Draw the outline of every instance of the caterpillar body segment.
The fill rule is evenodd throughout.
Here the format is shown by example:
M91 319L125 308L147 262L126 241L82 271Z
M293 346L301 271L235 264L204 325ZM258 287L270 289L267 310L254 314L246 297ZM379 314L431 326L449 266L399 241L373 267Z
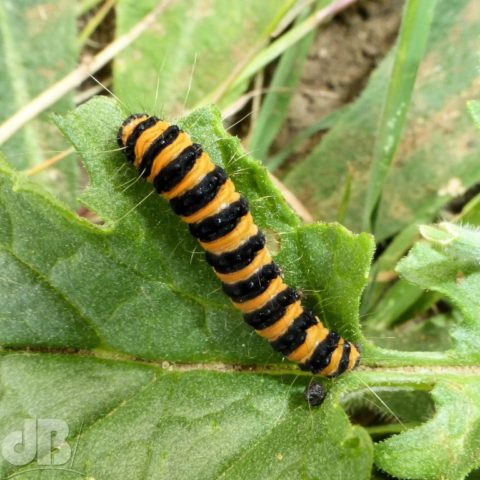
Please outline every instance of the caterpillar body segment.
M273 260L266 246L265 237L255 223L245 198L237 192L233 183L224 170L213 163L201 146L192 142L189 135L176 126L147 114L136 114L128 117L118 131L118 143L128 159L139 171L140 175L153 184L157 192L168 200L174 212L187 224L191 234L196 237L206 253L206 259L222 283L223 290L230 298L234 306L244 314L245 321L256 330L259 335L268 340L274 349L299 365L301 369L331 377L356 368L360 359L360 354L356 346L343 339L336 333L328 330L312 312L302 306L299 293L284 283L280 269Z

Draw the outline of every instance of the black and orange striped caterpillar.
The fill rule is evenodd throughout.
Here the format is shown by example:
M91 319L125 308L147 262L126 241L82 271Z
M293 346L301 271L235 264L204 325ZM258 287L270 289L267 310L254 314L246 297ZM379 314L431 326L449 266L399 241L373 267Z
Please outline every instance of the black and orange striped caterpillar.
M173 210L187 224L192 235L196 237L205 251L207 260L222 283L224 292L231 298L234 306L244 314L245 321L261 336L269 341L274 349L298 364L301 369L331 377L356 368L361 357L356 346L343 339L339 334L328 330L312 312L302 306L299 293L284 283L280 269L274 262L266 246L265 237L254 222L246 200L236 191L233 183L224 170L213 162L199 144L192 143L190 137L177 126L146 114L134 114L125 119L118 132L118 144L123 150L127 158L147 181L152 182L157 192L168 200Z

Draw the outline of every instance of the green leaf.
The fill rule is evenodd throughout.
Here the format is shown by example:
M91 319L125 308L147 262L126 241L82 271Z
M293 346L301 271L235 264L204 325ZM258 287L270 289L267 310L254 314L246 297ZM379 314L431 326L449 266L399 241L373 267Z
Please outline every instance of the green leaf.
M18 281L31 283L38 277L39 287L25 289L32 294L24 299L24 308L19 311L15 293L18 286L6 277L3 282L6 301L2 306L0 338L3 344L19 347L25 345L86 348L92 346L150 359L193 362L218 360L251 363L281 360L263 340L255 335L230 305L187 229L170 210L168 204L154 194L151 186L137 181L134 169L127 165L122 154L115 149L116 132L125 114L110 100L99 97L63 118L57 118L57 123L82 154L91 181L82 198L83 202L100 216L105 225L93 225L68 213L34 185L3 166L0 205L5 212L5 232L2 245L5 250L5 267L15 273ZM268 178L265 169L241 151L238 139L228 137L221 124L219 113L212 109L202 109L181 122L197 142L205 145L214 161L225 166L241 192L249 199L256 221L279 246L278 262L284 266L287 281L306 290L307 298L313 304L324 302L318 312L328 324L358 337L358 302L365 283L373 246L370 236L354 236L339 225L322 225L302 228ZM48 312L53 306L70 314L56 316L55 337L44 328L45 315L35 315L36 310ZM31 309L29 328L36 332L29 342L29 332L24 329L24 309ZM344 255L345 250L352 251L353 262ZM306 259L317 263L318 273ZM309 290L325 288L311 296ZM179 340L179 320L184 334ZM306 260L297 265L300 255ZM47 290L52 291L48 297L42 294Z
M329 397L321 410L311 411L303 399L303 385L292 385L292 376L283 379L273 376L206 371L169 372L158 367L78 356L54 355L16 355L5 355L0 361L3 420L0 424L1 436L14 431L22 431L26 419L54 418L66 423L69 429L68 442L72 454L67 464L58 467L55 478L110 478L130 480L153 477L161 479L260 478L315 478L320 470L330 478L346 478L351 471L355 471L357 480L369 479L373 447L368 435L358 427L352 428L335 395ZM14 473L28 479L40 478L35 464L15 468L4 460L1 466L2 479ZM49 474L56 469L54 464L48 468Z
M281 365L267 343L253 333L219 291L218 282L202 257L193 253L196 247L186 228L148 184L137 181L136 173L115 146L117 130L125 115L113 100L99 96L56 122L82 154L91 183L81 199L102 218L104 224L93 224L72 214L42 190L4 163L0 164L0 249L4 274L0 278L0 342L6 350L0 364L2 416L0 435L22 430L26 419L61 419L70 428L69 446L76 451L64 474L135 479L150 475L160 478L244 478L247 471L251 478L313 478L320 469L333 478L342 478L350 471L358 472L358 479L369 479L373 452L368 434L360 428L351 426L340 404L343 382L336 382L322 408L311 412L302 395L309 376L299 380L291 365ZM225 134L218 111L208 108L197 111L182 121L182 126L207 148L214 161L226 167L240 191L249 198L255 219L277 245L279 263L284 265L286 278L303 288L310 303L326 300L323 310L327 322L345 332L358 335L358 306L374 245L369 235L355 236L339 225L314 225L303 228L273 187L265 169L241 150L239 140ZM15 466L4 460L2 474L39 478L34 464ZM22 353L23 349L42 348L72 349L56 355ZM321 292L310 295L308 289L323 282L330 299ZM257 374L247 367L252 364L259 365ZM152 361L150 365L142 364L138 357ZM353 261L344 253L351 250Z
M441 206L464 189L480 181L478 162L480 151L480 140L465 108L465 100L476 96L478 77L478 61L476 49L470 47L477 39L480 11L475 0L438 0L426 52L420 67L403 136L388 178L384 186L385 195L380 208L375 238L379 243L411 223L430 221ZM351 198L345 221L347 228L360 231L373 148L381 113L379 98L384 98L390 75L393 58L390 54L372 76L363 94L345 112L306 160L298 164L286 177L285 183L318 219L334 220L344 192L337 186L343 184L348 171L353 173Z
M182 114L210 94L231 75L233 70L247 60L257 49L266 43L278 22L292 4L292 0L267 0L260 2L253 0L237 1L234 9L230 0L215 0L207 4L201 1L182 0L173 3L161 17L155 27L146 32L138 41L116 58L114 66L114 84L116 93L131 111L148 109L153 112L162 111L169 117ZM152 9L157 0L139 2L135 0L120 0L117 9L117 36L123 34ZM243 82L242 90L248 85Z
M479 347L480 343L480 302L478 294L480 290L480 264L478 260L480 256L480 232L448 223L444 223L437 227L422 227L421 232L428 242L419 243L411 251L407 257L398 264L397 271L410 282L422 288L438 292L448 298L459 310L463 316L463 322L452 331L457 356L472 359L480 359Z
M308 289L303 291L317 301L312 306L321 313L321 317L328 319L330 325L345 336L353 340L360 340L362 337L359 326L359 309L361 295L368 281L369 267L374 248L373 238L368 234L353 235L340 224L313 224L301 228L297 230L300 260L302 267L301 273L306 277ZM344 255L348 251L348 258ZM302 279L298 279L299 285Z
M60 79L72 70L76 64L77 53L75 45L76 25L75 9L68 0L25 0L21 2L0 2L0 89L2 93L0 100L0 123L5 120L56 81ZM49 118L49 112L65 112L73 107L73 94L68 94L50 109L29 123L6 143L0 147L12 164L19 169L24 169L40 163L66 147L65 142ZM35 178L53 193L71 205L75 205L77 190L77 161L71 156Z
M472 469L480 467L480 460L478 454L480 447L480 383L477 378L473 380L459 376L457 380L437 383L432 393L436 409L434 417L423 425L388 439L375 445L375 462L382 469L391 475L407 479L432 480L441 478L447 480L463 480Z
M305 404L301 392L311 377L289 369L261 338L256 338L218 290L218 283L200 255L193 254L196 245L180 222L148 184L138 181L135 171L115 148L117 129L125 115L114 101L99 96L56 122L83 156L91 182L82 199L104 222L94 225L69 212L40 188L2 163L0 170L0 244L6 261L0 291L6 294L0 306L0 341L4 347L16 347L17 353L6 351L0 367L4 420L0 420L0 434L21 431L26 419L58 418L66 422L70 429L69 446L78 445L73 461L66 468L97 478L218 478L316 478L320 470L330 478L345 478L352 470L359 480L370 478L372 443L364 430L350 425L343 409L343 399L368 388L399 386L423 389L445 379L434 363L471 365L472 356L464 350L441 356L436 352L390 352L366 346L363 364L375 366L327 383L330 392L321 408L313 410ZM289 282L305 291L306 299L328 323L355 340L362 339L358 324L359 300L367 278L374 242L369 234L353 235L342 226L322 224L302 226L272 185L265 169L241 150L239 140L226 135L217 110L206 107L180 122L196 142L203 143L215 162L225 166L241 192L249 198L255 218L268 235ZM4 461L4 475L18 474L37 479L33 464L16 468ZM76 348L58 355L22 353L28 347ZM25 292L21 305L13 293L26 281ZM405 371L380 368L382 364L409 365ZM447 250L461 257L465 249L455 250L452 241ZM34 312L58 312L54 319Z
M371 466L372 448L367 433L351 426L339 403L339 395L332 393L323 409L311 413L301 394L306 382L277 375L286 371L285 366L272 368L273 375L258 374L236 375L229 365L217 367L225 373L214 372L210 362L220 360L244 365L280 362L265 342L254 335L220 293L217 281L200 255L192 255L196 245L165 202L148 185L136 181L136 173L115 150L116 132L125 114L110 100L100 96L56 122L82 153L91 182L82 200L102 217L104 225L93 225L66 211L39 188L3 165L1 169L0 207L4 210L1 243L6 255L2 291L5 301L1 303L0 339L3 346L83 348L105 359L86 358L76 354L60 356L15 354L4 358L2 375L4 391L13 394L1 397L10 410L4 432L20 430L25 418L61 418L69 425L74 439L80 439L72 469L98 477L143 478L146 471L161 478L211 478L222 474L227 478L243 478L247 470L252 478L313 475L321 468L337 479L352 469L367 480ZM338 313L330 303L325 308L335 326L352 333L358 332L358 304L373 248L370 236L355 236L338 225L317 225L303 228L271 184L265 169L241 151L238 139L226 136L216 109L202 109L181 122L195 140L204 144L215 161L226 166L241 192L248 196L257 222L279 242L279 259L289 280L303 279L298 285L307 287L314 282L331 282L336 289ZM155 366L119 362L124 354L160 361L166 372ZM20 306L14 292L28 279ZM28 477L29 466L15 470L5 464L5 473L20 472ZM41 390L47 385L57 385L54 395ZM184 370L168 362L190 362ZM355 262L342 255L351 249ZM322 292L310 297L313 302L323 298ZM319 263L313 269L308 259ZM305 260L298 264L299 251ZM52 321L47 312L57 313ZM345 279L356 278L351 286ZM74 402L67 399L76 391ZM98 386L108 382L107 390ZM24 318L29 311L27 327Z

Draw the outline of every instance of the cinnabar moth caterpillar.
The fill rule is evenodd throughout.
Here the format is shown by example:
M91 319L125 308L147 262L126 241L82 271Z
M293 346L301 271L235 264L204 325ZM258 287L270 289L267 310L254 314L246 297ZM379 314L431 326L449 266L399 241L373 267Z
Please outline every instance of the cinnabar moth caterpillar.
M222 168L214 164L199 144L192 143L190 137L177 126L146 114L135 114L128 117L121 126L118 133L118 144L123 149L127 159L137 167L142 177L153 184L157 192L170 202L172 209L187 224L192 235L196 237L206 252L206 259L222 283L224 292L231 298L233 305L243 313L246 322L255 329L258 334L268 340L273 348L299 365L301 369L331 377L353 369L359 364L360 356L358 349L335 332L328 330L312 312L302 306L299 293L284 283L280 270L273 260L266 246L265 237L254 222L246 200L237 192L231 180Z

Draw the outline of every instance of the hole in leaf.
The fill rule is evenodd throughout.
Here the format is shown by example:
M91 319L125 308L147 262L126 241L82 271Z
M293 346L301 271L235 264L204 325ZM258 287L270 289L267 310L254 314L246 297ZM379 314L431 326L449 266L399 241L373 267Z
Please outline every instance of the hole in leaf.
M281 247L281 240L280 235L276 232L272 230L268 229L263 229L266 239L266 244L268 248L273 256L277 255L280 251Z
M372 390L364 389L350 394L342 399L342 404L353 423L365 427L372 437L377 441L417 426L431 418L435 413L434 404L429 392L395 387L377 387Z

